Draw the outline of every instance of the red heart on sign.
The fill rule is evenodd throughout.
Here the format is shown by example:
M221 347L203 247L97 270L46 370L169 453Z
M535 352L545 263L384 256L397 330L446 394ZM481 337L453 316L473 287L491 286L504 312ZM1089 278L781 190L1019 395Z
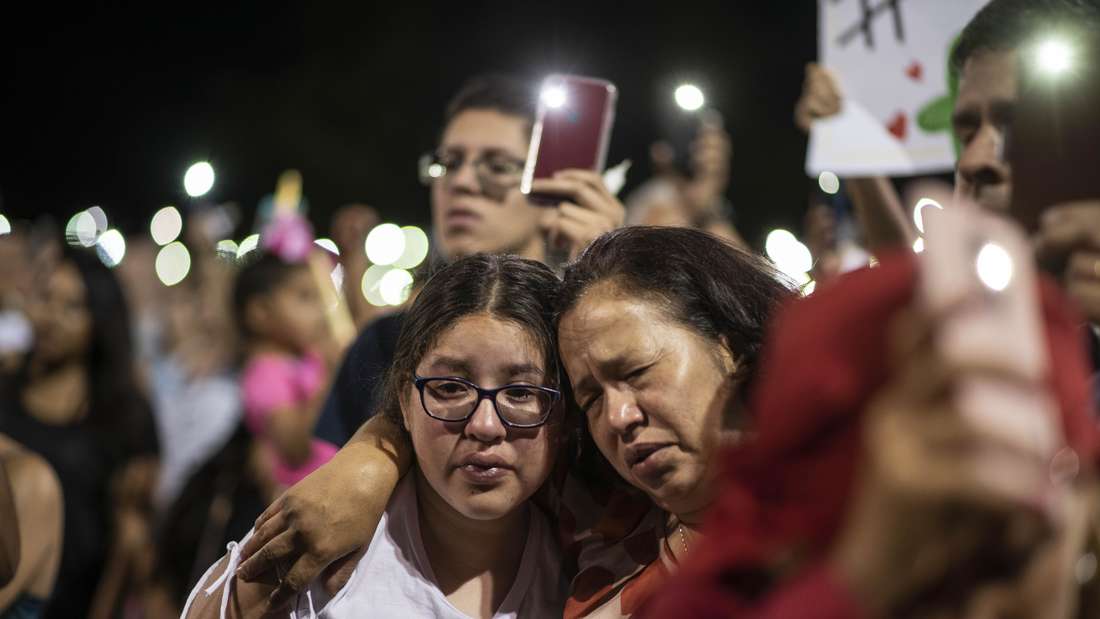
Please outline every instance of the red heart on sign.
M915 81L921 81L923 74L923 67L919 61L914 61L906 70L906 74Z
M903 112L898 112L887 126L888 130L900 141L904 141L906 136L907 128L907 118Z

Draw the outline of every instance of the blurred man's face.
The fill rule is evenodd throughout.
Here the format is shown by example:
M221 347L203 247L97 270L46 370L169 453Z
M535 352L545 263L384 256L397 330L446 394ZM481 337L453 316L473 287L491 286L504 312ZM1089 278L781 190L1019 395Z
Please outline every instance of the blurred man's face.
M529 204L519 189L523 164L528 150L529 126L524 118L486 109L471 109L459 113L446 127L437 153L441 160L448 161L448 173L433 181L431 190L433 226L439 247L445 257L452 259L476 253L513 253L536 259L543 257L543 241L538 225L540 209Z
M994 211L1007 213L1010 205L1012 182L1011 171L1003 156L1006 131L1011 122L1017 96L1016 54L1012 52L982 51L972 56L966 63L960 77L958 97L956 101L953 120L954 132L962 148L956 171L956 191L959 196L969 198L984 208Z

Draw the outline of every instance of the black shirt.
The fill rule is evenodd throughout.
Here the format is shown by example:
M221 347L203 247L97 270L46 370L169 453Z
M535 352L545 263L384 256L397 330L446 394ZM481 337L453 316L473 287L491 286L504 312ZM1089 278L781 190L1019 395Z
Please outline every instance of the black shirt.
M316 426L314 435L341 447L375 411L380 402L382 381L393 360L404 313L396 313L377 319L368 325L349 348L339 369Z
M64 503L64 517L62 555L57 581L43 617L83 617L88 613L112 540L113 529L110 485L113 475L133 456L157 453L157 439L151 411L128 432L134 439L124 441L120 436L128 429L112 428L110 432L97 427L89 421L91 414L80 421L65 425L46 424L29 415L23 408L16 390L0 390L0 431L43 457L53 468L60 482Z

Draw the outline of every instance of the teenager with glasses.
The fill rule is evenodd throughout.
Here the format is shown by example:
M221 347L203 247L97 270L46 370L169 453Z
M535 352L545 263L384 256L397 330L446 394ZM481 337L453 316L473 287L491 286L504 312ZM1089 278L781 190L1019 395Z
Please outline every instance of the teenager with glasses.
M550 179L537 180L533 190L563 196L560 204L548 208L530 204L519 188L534 118L537 93L534 86L503 76L486 76L470 80L447 106L437 148L420 159L420 177L430 189L434 253L445 262L478 253L512 254L545 263L549 252L573 257L599 235L622 225L626 213L621 203L607 189L598 173L580 170L567 170ZM403 315L399 313L381 318L367 327L349 349L318 422L316 436L341 446L378 409L380 377L391 362Z
M335 564L282 612L293 617L358 617L553 617L561 614L567 592L555 536L545 512L528 501L549 477L563 437L563 415L552 307L559 280L547 266L519 257L480 255L460 260L431 278L408 311L384 389L382 414L402 429L414 449L415 465L391 497L369 547ZM253 616L261 613L276 582L250 583L223 576L236 570L240 550L232 543L229 555L209 570L191 595L183 617Z

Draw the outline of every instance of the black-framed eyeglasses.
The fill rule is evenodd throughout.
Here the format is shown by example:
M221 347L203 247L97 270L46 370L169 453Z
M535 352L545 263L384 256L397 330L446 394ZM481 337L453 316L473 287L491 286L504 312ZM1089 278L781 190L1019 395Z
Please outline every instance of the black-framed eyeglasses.
M470 162L481 185L486 188L500 190L512 188L520 183L525 165L525 161L500 152L488 152ZM443 177L460 169L466 163L467 157L463 152L441 151L422 155L419 160L419 175L422 183L429 184L435 179Z
M421 377L414 374L414 383L420 395L422 406L426 414L435 419L450 422L464 422L472 416L483 399L490 399L498 417L505 426L516 428L533 428L546 423L562 393L555 389L524 384L511 384L491 389L485 389L467 380L456 377Z

